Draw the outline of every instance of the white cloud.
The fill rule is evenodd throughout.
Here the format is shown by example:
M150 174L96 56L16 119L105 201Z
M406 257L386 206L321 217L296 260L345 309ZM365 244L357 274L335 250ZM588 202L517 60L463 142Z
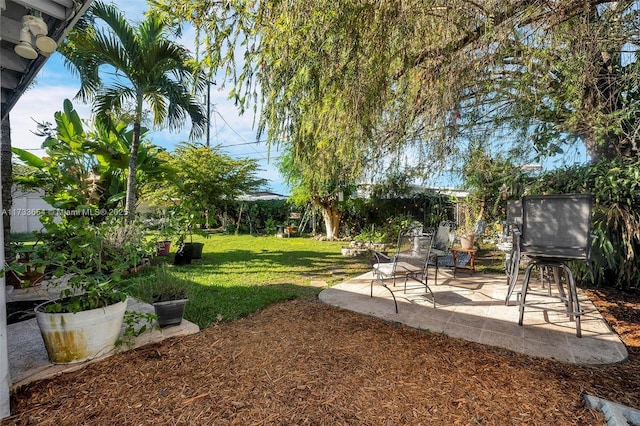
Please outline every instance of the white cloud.
M73 99L78 87L66 86L52 86L42 83L42 79L40 84L26 91L10 113L12 146L35 151L36 154L42 154L41 147L43 138L32 133L37 130L37 123L44 122L54 123L54 112L62 110L64 98ZM90 117L90 106L77 101L73 101L75 107L81 117L86 118Z

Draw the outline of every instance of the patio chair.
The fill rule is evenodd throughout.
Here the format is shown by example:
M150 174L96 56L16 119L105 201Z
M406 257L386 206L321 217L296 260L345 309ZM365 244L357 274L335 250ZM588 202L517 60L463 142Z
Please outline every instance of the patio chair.
M438 272L441 267L454 268L455 269L465 267L471 259L472 255L469 253L462 252L457 254L455 263L456 268L454 268L454 256L449 250L455 237L453 236L452 231L455 225L451 222L445 221L440 224L434 235L432 246L429 247L429 250L427 255L427 269L426 272L428 272L428 266L433 266L435 268L434 283L437 285ZM424 279L427 281L427 278Z
M507 276L508 292L505 302L508 305L511 294L516 283L518 274L520 257L519 246L520 228L522 224L522 200L512 200L507 202L507 214L506 221L503 222L503 243L499 244L498 248L506 252L505 261L505 272Z
M525 270L521 291L518 296L519 314L519 325L523 325L523 320L525 308L536 308L552 311L548 306L539 306L534 303L527 304L527 296L530 292L530 280L533 267L537 267L541 270L548 268L552 271L559 291L559 297L565 305L565 313L576 323L576 335L581 338L581 328L580 319L582 312L578 299L576 286L573 274L566 262L573 261L589 262L591 251L591 220L593 199L591 194L561 194L541 196L526 196L522 198L522 228L516 232L517 242L513 260L514 268L518 268L520 256L527 256L530 262ZM562 285L561 272L563 273L569 288L566 295ZM517 269L515 269L516 278L511 280L507 302L517 279Z
M387 281L391 280L394 288L398 279L404 279L404 290L405 294L409 278L425 286L425 292L430 292L435 309L435 299L433 294L426 281L426 254L422 249L422 244L416 244L420 237L412 231L407 234L401 233L398 238L397 247L395 255L391 257L378 253L373 253L376 260L372 265L372 279L370 285L370 296L373 297L373 286L375 282L387 289L391 294L393 298L395 307L395 312L398 313L398 307L396 298L394 292L388 286Z

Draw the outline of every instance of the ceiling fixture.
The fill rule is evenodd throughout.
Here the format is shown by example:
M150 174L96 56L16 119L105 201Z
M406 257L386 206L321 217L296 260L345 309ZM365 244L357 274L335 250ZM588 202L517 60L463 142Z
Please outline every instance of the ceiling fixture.
M35 11L33 15L27 15L23 16L22 21L23 26L20 32L20 42L16 45L14 49L17 54L24 58L32 60L37 58L38 52L45 56L49 56L57 47L57 43L52 38L47 36L48 30L48 26L42 19L39 12ZM35 39L35 45L39 51L34 49L32 34Z

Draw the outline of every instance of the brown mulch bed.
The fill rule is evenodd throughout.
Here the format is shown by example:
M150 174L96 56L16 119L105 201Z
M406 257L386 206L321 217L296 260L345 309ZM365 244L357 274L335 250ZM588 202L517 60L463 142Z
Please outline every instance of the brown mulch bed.
M195 335L174 339L114 356L78 371L26 386L12 397L12 416L0 424L80 425L133 424L250 425L356 424L373 425L466 424L587 425L605 423L600 412L583 407L582 394L586 392L630 406L640 407L640 297L609 290L587 291L628 345L630 354L629 361L618 365L602 367L586 367L564 364L409 328L325 305L316 301L297 300L280 303L240 320L215 326Z

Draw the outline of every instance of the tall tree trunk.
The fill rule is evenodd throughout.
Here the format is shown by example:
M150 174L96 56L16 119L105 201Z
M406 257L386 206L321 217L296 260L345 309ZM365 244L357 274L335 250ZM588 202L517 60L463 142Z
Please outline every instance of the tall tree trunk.
M239 230L242 218L243 209L244 207L244 203L243 203L239 205L241 206L240 207L238 215L238 220L236 226L235 235L239 235Z
M137 165L138 151L140 142L141 132L142 104L143 100L141 95L139 95L136 110L136 118L133 127L133 133L128 168L127 185L125 207L126 220L129 224L135 219L136 199L136 195L137 185L136 181Z
M1 162L0 166L1 170L2 203L3 215L4 247L6 257L10 253L9 248L10 243L11 219L9 213L12 207L12 172L11 149L12 147L10 129L10 121L9 114L1 122L1 150L0 154Z
M341 218L341 214L337 206L333 200L326 200L315 200L315 204L320 206L325 225L326 231L326 236L328 240L333 240L339 238L339 226Z

